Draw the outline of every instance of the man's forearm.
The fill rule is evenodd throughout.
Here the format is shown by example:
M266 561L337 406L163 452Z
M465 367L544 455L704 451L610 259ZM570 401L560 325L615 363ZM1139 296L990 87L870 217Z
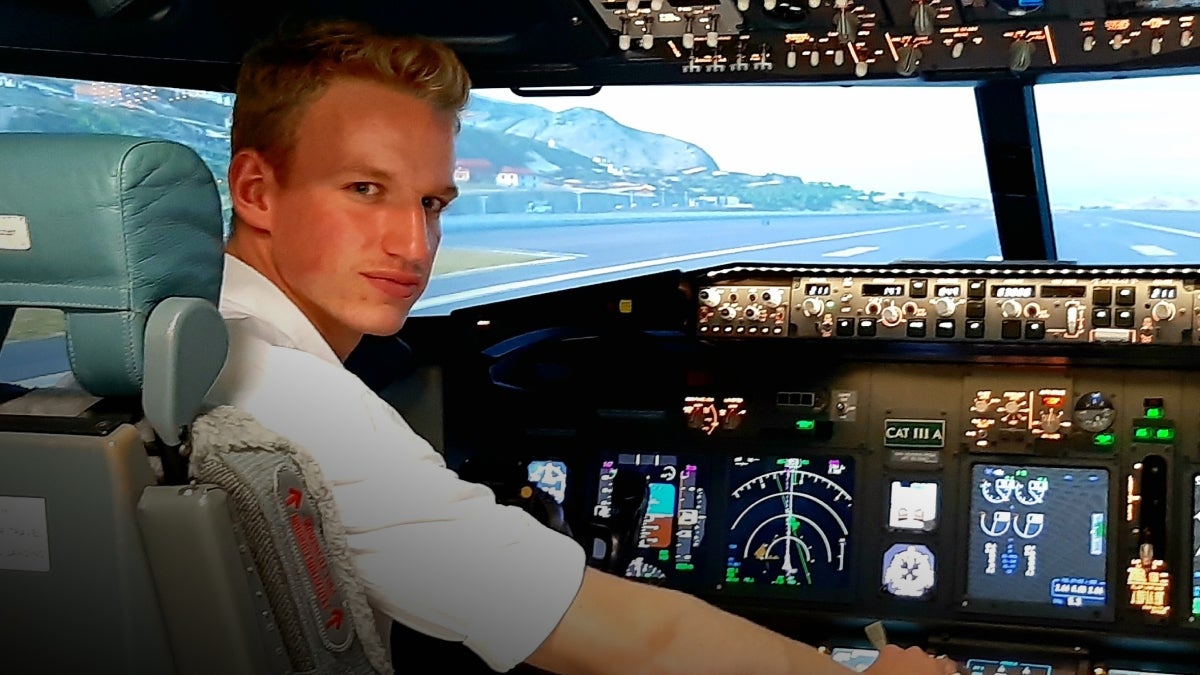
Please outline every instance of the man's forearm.
M588 570L577 598L556 630L529 660L531 664L551 672L578 675L708 675L798 675L848 675L849 671L808 645L796 642L686 594L648 586Z
M677 601L682 606L670 644L660 646L657 653L662 664L646 672L694 675L727 675L743 673L747 675L847 675L851 672L811 646L785 637L735 615L723 611L690 596L684 596Z

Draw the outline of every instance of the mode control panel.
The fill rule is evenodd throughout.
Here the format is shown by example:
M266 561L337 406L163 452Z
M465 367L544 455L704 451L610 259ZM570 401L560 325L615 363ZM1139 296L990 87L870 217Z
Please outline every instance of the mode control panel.
M699 290L698 331L701 335L740 337L781 337L829 339L872 339L1056 343L1191 344L1196 341L1197 280L1177 270L1134 276L1129 269L1026 270L1007 268L964 270L895 270L879 268L855 271L808 269L783 277L723 282L710 280Z

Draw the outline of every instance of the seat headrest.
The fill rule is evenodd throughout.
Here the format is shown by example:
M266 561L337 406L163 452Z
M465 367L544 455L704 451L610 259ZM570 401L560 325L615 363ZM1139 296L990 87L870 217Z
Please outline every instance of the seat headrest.
M133 396L142 392L147 321L153 309L166 298L195 298L217 307L223 266L221 203L212 173L193 150L175 142L109 135L72 135L0 133L0 306L58 308L66 314L67 348L75 380L95 396Z

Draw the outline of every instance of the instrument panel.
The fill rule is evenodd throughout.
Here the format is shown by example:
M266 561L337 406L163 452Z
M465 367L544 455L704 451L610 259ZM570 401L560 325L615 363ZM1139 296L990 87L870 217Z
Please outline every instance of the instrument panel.
M624 576L694 594L827 648L853 670L871 661L860 627L875 619L910 629L910 640L956 657L969 673L1198 673L1190 651L1200 635L1200 384L1194 357L1197 279L1188 269L931 267L826 268L738 266L688 274L675 290L691 300L677 317L656 316L636 342L626 333L533 331L498 348L472 368L489 375L471 379L472 416L453 450L467 455L495 451L497 438L512 438L533 470L556 465L564 476L567 519L603 518L617 472L635 472L647 478L649 504ZM955 335L912 335L906 322L954 320ZM603 304L669 308L615 287ZM504 325L503 311L486 307L487 331ZM983 322L979 338L965 332L968 320ZM1020 321L1021 333L1013 338L1004 322ZM1025 333L1033 321L1044 326L1035 338ZM873 335L859 332L865 320L877 324ZM1132 331L1118 340L1100 329ZM1100 311L1113 325L1095 326ZM565 316L550 310L523 316ZM855 330L838 333L844 318Z

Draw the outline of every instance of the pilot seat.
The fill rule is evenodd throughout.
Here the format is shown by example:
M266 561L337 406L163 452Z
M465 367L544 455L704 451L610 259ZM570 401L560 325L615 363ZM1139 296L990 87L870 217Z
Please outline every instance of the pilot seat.
M299 450L232 408L207 409L203 400L225 361L228 337L217 308L223 261L221 205L211 172L193 150L173 142L120 136L0 133L0 339L7 334L16 308L59 308L66 316L65 344L71 368L62 385L46 388L0 386L0 671L18 673L110 673L124 675L392 672L344 547L344 537L318 469Z

